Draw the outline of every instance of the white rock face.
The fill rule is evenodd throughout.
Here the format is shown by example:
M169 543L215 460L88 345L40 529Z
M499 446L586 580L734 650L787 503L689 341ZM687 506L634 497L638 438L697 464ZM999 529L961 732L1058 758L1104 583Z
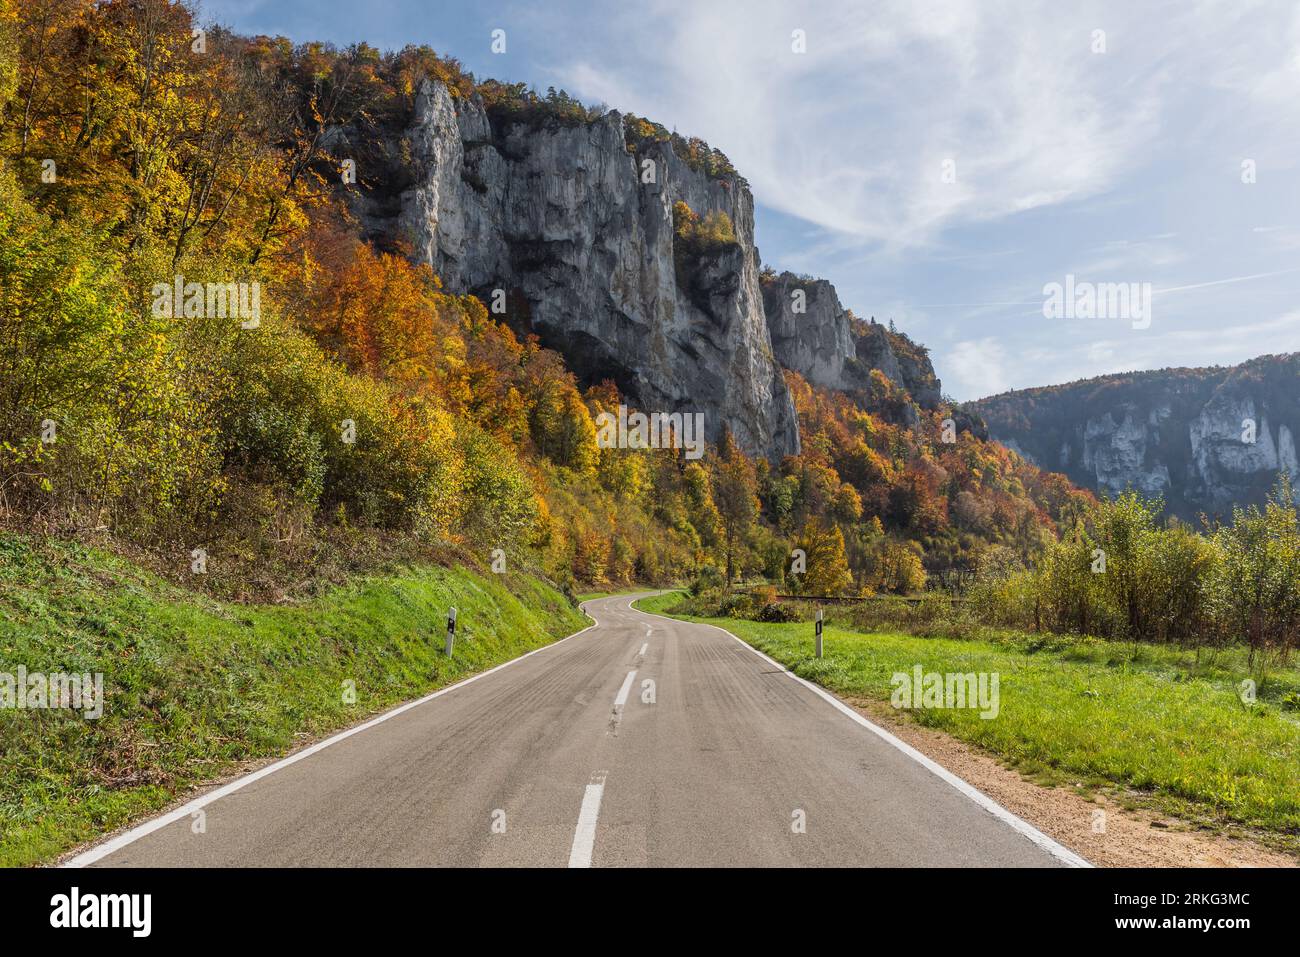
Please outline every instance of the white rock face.
M801 278L787 272L763 286L765 311L775 353L783 365L799 373L813 385L837 389L846 389L855 387L849 364L856 354L848 316L833 286L825 280ZM895 360L891 368L881 368L894 381L901 382L901 373Z
M758 278L758 258L753 243L753 199L747 186L694 171L663 143L636 157L626 150L622 117L614 111L591 123L493 129L478 97L456 101L442 84L427 81L418 94L414 123L407 135L416 180L402 196L399 229L421 261L429 263L451 293L476 293L491 305L493 289L503 289L508 299L507 321L536 332L544 344L561 352L581 379L612 378L633 403L647 411L706 411L706 434L715 441L727 427L744 449L776 458L799 451L799 437L793 406L772 349ZM719 210L730 217L738 243L692 263L687 289L680 288L674 262L673 204L680 199L701 216ZM638 164L647 157L656 163L656 183L642 184Z
M1147 453L1149 424L1135 416L1132 410L1126 410L1122 421L1117 423L1109 412L1098 418L1089 418L1084 425L1082 463L1095 477L1097 488L1116 495L1130 486L1148 496L1164 494L1170 484L1168 468L1164 463L1149 463Z
M1249 396L1228 396L1220 394L1214 397L1191 423L1189 432L1194 470L1206 497L1216 505L1226 505L1233 502L1238 485L1259 473L1273 473L1280 467L1282 458L1274 441L1266 416L1257 416L1255 400ZM1254 442L1246 441L1246 422L1254 422ZM1285 434L1291 460L1295 457L1294 445L1288 429Z
M1035 457L1042 468L1065 472L1073 481L1113 496L1129 486L1148 494L1162 494L1169 513L1194 523L1201 514L1230 520L1233 506L1263 505L1283 470L1300 479L1295 435L1300 427L1300 353L1263 356L1237 366L1114 374L1061 386L1007 393L971 404L986 419L993 438Z
M826 280L802 277L786 272L762 284L763 300L774 352L781 365L798 373L815 386L851 392L868 391L871 370L876 369L907 391L920 408L934 409L941 402L941 386L928 359L897 353L884 326L872 322L855 328L848 311L842 306L834 286ZM914 428L921 419L910 406L904 414L904 424Z
M1285 425L1280 425L1279 430L1279 437L1277 445L1278 451L1278 463L1280 468L1286 470L1292 478L1300 479L1300 462L1297 458L1296 446L1290 429Z

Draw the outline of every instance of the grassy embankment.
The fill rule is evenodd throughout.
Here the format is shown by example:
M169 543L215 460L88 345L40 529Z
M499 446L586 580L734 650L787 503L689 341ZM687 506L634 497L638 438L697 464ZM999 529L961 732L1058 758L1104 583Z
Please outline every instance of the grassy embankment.
M563 596L534 578L477 574L462 568L421 568L356 582L298 607L229 605L168 584L125 561L87 548L0 535L0 672L103 672L106 704L101 720L87 720L77 711L0 709L0 866L40 863L79 843L162 807L191 788L237 769L248 760L280 755L301 743L549 643L590 623ZM458 606L460 625L454 660L442 655L447 608ZM355 682L355 704L345 701L346 681Z
M628 587L621 587L609 590L584 592L576 594L576 600L580 602L602 598L642 593L656 590L654 586L630 586Z
M1300 672L1294 668L1272 671L1252 705L1242 702L1238 685L1248 675L1242 655L1228 650L1197 666L1193 652L1173 648L1047 636L1024 636L990 640L962 640L825 628L823 660L814 659L810 623L772 624L744 620L690 618L723 627L794 671L843 697L890 701L892 675L920 664L926 672L999 673L1001 710L995 719L983 720L977 710L916 709L906 712L912 719L983 748L1042 783L1081 783L1087 788L1115 786L1140 792L1126 797L1211 825L1239 824L1259 831L1293 852L1300 850L1300 713L1295 708ZM681 599L677 593L637 601L642 610L664 614Z

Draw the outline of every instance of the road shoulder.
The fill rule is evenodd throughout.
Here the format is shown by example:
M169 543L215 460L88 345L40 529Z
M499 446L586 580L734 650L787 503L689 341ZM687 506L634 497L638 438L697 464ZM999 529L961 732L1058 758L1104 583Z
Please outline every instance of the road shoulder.
M1216 833L1146 809L1126 807L1104 794L1089 794L1067 787L1050 787L1037 784L992 757L942 731L924 727L899 715L885 703L867 698L847 698L841 700L984 793L1016 815L1100 867L1297 867L1300 862L1255 840Z

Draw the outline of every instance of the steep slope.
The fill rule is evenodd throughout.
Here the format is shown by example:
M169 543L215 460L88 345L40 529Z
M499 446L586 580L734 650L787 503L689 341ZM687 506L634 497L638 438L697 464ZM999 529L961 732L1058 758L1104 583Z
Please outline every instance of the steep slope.
M394 208L372 203L361 211L369 229L405 240L418 261L429 263L450 292L476 294L517 331L536 333L544 345L557 349L585 384L611 378L629 399L644 410L705 411L707 437L717 440L727 427L745 450L777 459L800 450L794 411L780 368L772 356L753 241L753 197L740 177L719 177L694 168L666 143L625 131L625 117L612 111L592 121L531 120L504 110L488 111L478 94L454 98L445 84L426 80L417 97L411 126L405 133L411 184ZM697 215L726 214L735 241L684 262L674 224L674 205L681 202Z
M903 417L910 426L920 421L915 409L934 410L940 402L940 384L924 350L892 330L854 318L828 281L764 270L754 243L753 197L746 183L716 151L699 158L700 141L686 141L632 115L559 110L551 101L490 100L431 79L421 85L405 129L374 151L384 158L386 191L364 190L349 198L370 239L399 248L433 269L450 293L477 295L506 324L558 351L585 385L611 379L631 402L645 410L706 411L707 435L715 441L728 429L745 451L776 461L800 450L798 426L782 369L792 370L814 385L867 397L872 391L875 368L908 395ZM723 239L700 245L682 231L683 206L696 221L721 223ZM361 134L351 130L333 145L350 149Z
M191 57L193 14L184 4L96 4L87 0L28 18L21 58L41 60L40 93L22 130L0 125L0 265L5 374L0 376L0 520L114 537L181 581L202 573L205 590L242 600L302 593L301 564L352 575L411 552L530 567L563 584L658 581L727 566L785 581L795 543L829 543L827 581L837 588L912 588L916 571L968 565L989 542L1012 542L1027 555L1076 510L1073 492L992 444L943 404L925 349L891 328L856 321L829 284L760 270L750 189L722 152L642 118L586 106L560 91L475 79L454 59L417 45L390 52L268 37L226 37L203 57ZM697 463L657 450L601 448L596 421L623 402L649 410L701 410L712 438L735 435ZM185 317L150 308L149 289L182 278L260 287L262 314L255 327L210 314L211 296ZM136 66L164 49L176 57L147 104L133 94ZM83 40L118 31L127 39L109 50ZM169 129L141 155L138 129ZM70 174L42 183L40 157ZM786 285L766 302L765 281Z
M904 389L921 409L932 410L939 406L941 385L925 350L900 334L877 323L861 321L842 305L834 287L829 281L787 273L767 273L761 278L766 316L775 355L783 366L801 375L814 386L864 395L871 390L871 370L877 370Z
M1297 473L1296 435L1300 430L1300 354L1261 357L1231 368L1173 369L1107 376L1063 385L1015 391L970 403L967 408L985 418L991 435L1044 469L1063 472L1078 483L1112 495L1130 486L1150 495L1163 495L1170 513L1191 519L1201 512L1224 515L1235 504L1260 503L1281 470Z
M76 711L0 708L0 866L32 865L152 810L250 759L281 755L303 742L526 653L585 627L589 621L562 595L534 576L482 574L463 568L416 567L353 582L297 607L227 604L167 583L128 560L76 545L3 533L0 537L0 649L34 675L66 671L101 675L102 717L84 721ZM458 607L460 632L452 659L444 656L440 623L452 605Z

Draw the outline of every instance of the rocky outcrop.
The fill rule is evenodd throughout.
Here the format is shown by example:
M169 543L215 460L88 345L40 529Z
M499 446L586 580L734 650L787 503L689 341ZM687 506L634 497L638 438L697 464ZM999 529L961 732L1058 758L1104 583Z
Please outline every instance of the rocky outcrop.
M904 392L888 397L903 424L914 425L940 402L940 386L925 350L891 328L853 318L829 282L784 273L760 282L760 260L754 244L753 198L746 183L725 164L690 162L644 122L611 111L594 118L486 108L478 95L454 96L442 83L425 81L418 92L409 126L399 138L348 129L331 134L340 149L366 154L368 167L383 168L368 187L347 195L368 239L429 264L450 293L478 295L502 321L564 355L568 367L587 385L611 378L632 404L645 411L704 411L710 441L729 430L744 450L774 459L799 452L798 425L782 368L794 370L816 386L852 392L872 407L872 370L876 368ZM679 233L674 211L681 202L708 228L710 215L725 214L729 227L724 243L706 228L706 242Z
M864 370L879 369L908 392L915 403L924 409L935 409L942 403L941 384L935 373L926 349L905 336L873 321L861 326L855 341L855 352L858 369ZM891 373L896 368L897 376Z
M1077 450L1064 442L1062 448L1062 466L1077 453L1082 468L1095 476L1095 487L1113 496L1131 487L1148 496L1165 495L1170 488L1169 465L1148 454L1148 441L1159 445L1161 423L1168 414L1168 407L1149 411L1144 418L1140 410L1127 405L1122 411L1122 420L1117 422L1114 412L1106 412L1101 417L1088 419L1083 423L1081 449Z
M842 306L834 286L827 281L784 272L763 281L764 302L774 353L782 365L798 373L815 386L862 394L870 390L870 372L875 369L906 390L920 407L933 410L941 401L940 383L924 350L900 334L872 321L862 322Z
M985 419L991 436L1042 468L1064 473L1077 483L1113 495L1131 486L1147 495L1162 495L1170 512L1190 520L1201 513L1226 516L1234 506L1262 502L1281 471L1300 473L1295 438L1300 422L1300 354L1263 357L1233 368L1176 369L1111 376L1059 386L1013 392L968 404L970 409Z
M531 124L490 117L477 97L454 100L444 85L427 81L420 91L407 139L413 172L394 224L375 223L382 210L362 210L372 231L388 229L405 238L417 259L429 263L450 292L477 294L518 331L536 333L543 344L562 353L573 371L587 383L611 378L635 405L646 411L704 411L711 441L728 428L743 448L776 459L800 449L794 409L771 345L758 278L758 260L753 241L753 198L743 180L714 177L690 167L667 143L648 142L635 154L627 148L621 114L612 111L591 122ZM686 289L679 284L674 261L674 204L681 200L699 215L724 212L732 225L736 242L695 259ZM653 178L644 176L646 159L653 163Z
M762 283L765 310L774 352L781 364L803 376L811 384L825 388L849 390L862 387L866 384L855 363L856 351L848 313L842 306L834 287L826 280L806 278L785 272ZM892 378L898 379L901 373L896 363L884 372Z
M1189 435L1193 489L1198 496L1217 508L1231 506L1248 487L1257 484L1260 476L1273 476L1282 469L1297 477L1297 456L1291 425L1276 421L1277 415L1286 415L1263 395L1229 391L1216 393L1190 424Z

